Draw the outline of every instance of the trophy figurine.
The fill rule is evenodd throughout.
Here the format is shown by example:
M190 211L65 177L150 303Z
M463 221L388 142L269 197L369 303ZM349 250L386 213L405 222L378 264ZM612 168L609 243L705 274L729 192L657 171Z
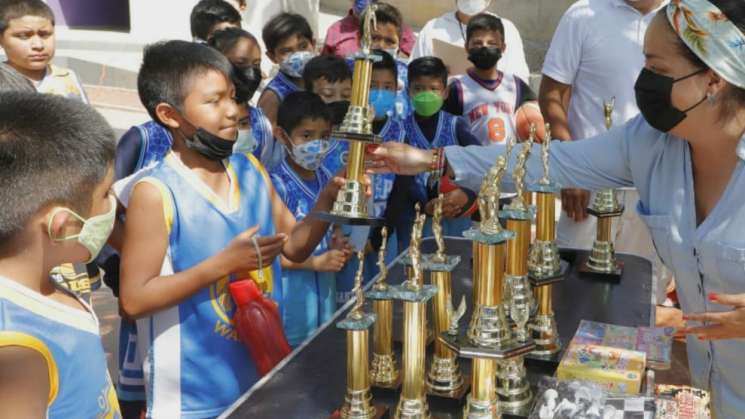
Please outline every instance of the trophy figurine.
M426 303L438 292L435 287L423 283L422 259L420 249L422 232L426 218L426 214L420 214L417 205L417 214L411 236L409 251L411 262L408 279L402 285L391 287L391 294L394 299L403 300L404 310L402 365L401 373L402 377L401 395L394 413L394 418L417 419L424 419L430 417L429 407L426 399L425 378L426 336Z
M624 208L618 201L615 190L611 189L597 191L592 204L588 212L597 218L596 238L593 244L590 255L586 263L580 266L580 271L587 274L591 274L595 277L616 281L620 280L623 269L622 264L617 261L612 237L612 218L622 215ZM606 129L612 128L612 114L614 109L615 97L609 102L604 102L603 106L605 119Z
M431 284L438 289L433 301L434 336L449 332L454 314L452 299L451 274L460 261L460 256L446 256L442 225L442 208L444 197L441 193L436 200L433 213L432 228L437 248L434 254L423 256L423 269L430 272ZM458 400L463 398L468 387L461 373L456 354L438 339L434 345L434 353L426 382L427 393L432 396ZM465 312L465 307L461 307L458 312Z
M360 251L357 255L359 263L355 278L355 288L356 302L345 319L338 323L337 327L347 331L347 389L342 407L330 417L345 419L375 419L383 417L387 412L387 408L377 405L373 405L370 390L370 379L368 367L368 346L369 328L375 321L375 315L363 312L364 296L362 288L362 283L364 259L364 254Z
M560 186L551 180L549 171L550 123L545 125L546 137L542 145L541 152L544 174L538 182L529 185L528 189L535 192L537 208L536 227L536 239L530 249L528 260L528 274L533 287L534 297L538 304L537 313L529 325L536 347L529 356L541 359L550 358L559 352L561 347L554 315L552 308L552 284L563 279L568 270L569 264L559 258L559 253L556 243L555 199L560 190Z
M400 377L395 354L393 350L393 302L390 295L390 288L386 282L388 271L385 260L388 236L386 226L381 229L382 240L378 260L380 272L371 290L366 294L367 298L373 300L373 310L376 316L376 321L373 327L373 355L370 371L371 386L375 387L396 390L400 385Z
M384 220L370 216L367 208L368 200L365 192L364 179L364 150L366 144L379 143L381 139L374 134L372 128L372 122L374 118L374 110L369 105L369 97L371 82L373 62L380 60L379 56L374 55L371 51L372 45L372 34L377 24L375 14L378 7L374 4L369 4L363 13L362 20L365 35L361 40L361 49L354 57L354 64L352 90L349 109L338 131L332 132L332 136L349 142L349 151L345 184L338 193L337 198L330 213L314 213L313 215L326 221L339 224L364 225L381 225Z

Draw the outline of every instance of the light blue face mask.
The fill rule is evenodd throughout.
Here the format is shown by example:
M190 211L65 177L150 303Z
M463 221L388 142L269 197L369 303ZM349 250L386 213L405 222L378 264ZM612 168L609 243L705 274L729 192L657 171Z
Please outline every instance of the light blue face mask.
M370 104L375 108L375 119L382 119L393 114L396 98L396 93L397 92L383 89L372 89L370 92Z
M239 129L237 140L233 148L234 153L244 154L248 154L253 153L256 149L258 145L251 129Z
M108 239L114 227L116 216L117 201L112 194L109 197L110 208L106 213L93 216L87 219L83 218L75 212L67 208L56 208L50 215L48 222L48 234L51 239L58 242L75 239L90 252L90 259L85 263L91 263L98 255ZM80 221L83 225L79 233L61 238L53 238L51 229L54 217L61 212L67 212Z
M330 142L326 139L316 139L300 145L291 144L290 154L291 158L300 166L307 170L314 171L319 169L330 147Z

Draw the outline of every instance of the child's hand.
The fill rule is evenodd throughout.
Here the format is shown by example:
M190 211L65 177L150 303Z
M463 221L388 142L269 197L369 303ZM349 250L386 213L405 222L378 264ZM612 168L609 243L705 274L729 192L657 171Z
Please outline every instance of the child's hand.
M321 198L328 201L331 205L336 199L339 191L343 188L346 183L346 169L342 169L332 178L321 193ZM363 175L361 181L366 198L372 196L372 186L370 178L366 175Z
M268 267L281 252L287 237L284 233L273 236L255 237L259 227L258 225L247 230L239 235L231 241L221 254L227 267L230 272L249 271L253 271L259 269L259 267ZM259 253L261 257L259 260Z
M349 258L346 252L341 250L333 249L313 258L313 266L315 271L322 272L340 272Z

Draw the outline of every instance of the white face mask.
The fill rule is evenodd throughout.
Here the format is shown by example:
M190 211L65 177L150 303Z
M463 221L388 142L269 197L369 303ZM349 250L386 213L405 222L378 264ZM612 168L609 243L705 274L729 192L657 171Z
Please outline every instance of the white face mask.
M330 147L329 139L318 139L299 145L291 144L290 154L293 160L299 165L305 169L310 171L314 171L319 169Z
M253 153L257 147L257 143L251 129L242 129L238 131L238 136L235 144L233 148L233 153Z
M490 0L457 0L456 3L458 10L462 13L469 16L473 16L478 14L486 10L490 4Z
M398 52L400 50L396 47L397 48L384 49L384 51L391 55L395 60L398 56Z
M105 244L114 227L116 215L117 202L113 195L109 195L109 199L110 209L105 213L101 214L85 219L73 211L67 208L58 208L50 215L48 223L48 235L55 241L64 241L73 239L77 239L78 243L85 247L90 252L90 259L85 263L91 263L98 255ZM61 238L53 238L51 230L53 220L55 216L62 212L67 212L84 224L80 232L76 234Z

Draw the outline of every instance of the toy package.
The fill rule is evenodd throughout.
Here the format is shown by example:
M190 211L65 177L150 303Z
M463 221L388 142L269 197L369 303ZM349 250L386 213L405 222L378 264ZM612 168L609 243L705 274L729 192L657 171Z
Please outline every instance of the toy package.
M647 363L650 368L661 370L670 369L674 328L627 327L590 321L582 320L572 341L577 343L592 344L645 352Z
M557 370L556 375L558 379L571 379L592 381L599 384L610 393L616 394L635 395L639 393L646 366L646 354L642 352L606 346L571 342Z

